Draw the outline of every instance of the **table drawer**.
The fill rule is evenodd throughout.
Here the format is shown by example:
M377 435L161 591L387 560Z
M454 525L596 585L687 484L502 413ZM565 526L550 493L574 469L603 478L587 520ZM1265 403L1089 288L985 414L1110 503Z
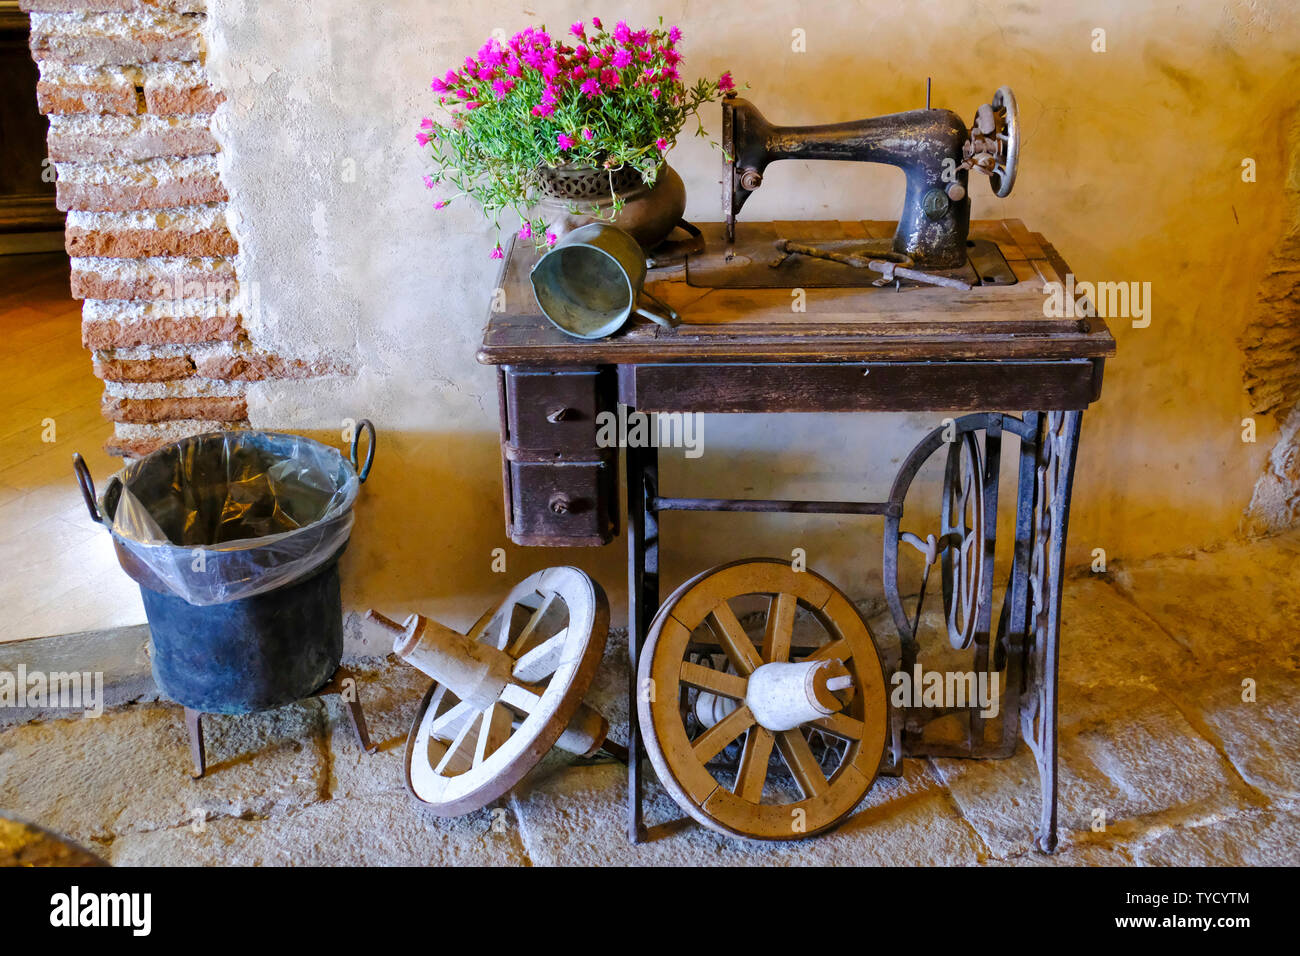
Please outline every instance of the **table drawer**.
M593 457L596 453L597 415L613 404L614 376L597 369L546 371L511 368L506 370L507 423L509 444L516 449Z
M507 465L511 514L509 529L511 540L521 545L565 546L602 545L608 543L617 532L616 468L612 458L593 461L509 461Z

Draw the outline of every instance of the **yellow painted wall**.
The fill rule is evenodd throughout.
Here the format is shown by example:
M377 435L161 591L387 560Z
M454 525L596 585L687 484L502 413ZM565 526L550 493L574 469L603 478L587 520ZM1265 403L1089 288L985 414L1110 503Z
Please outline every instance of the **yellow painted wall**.
M370 413L384 432L374 479L366 488L348 569L348 603L434 611L450 623L469 623L505 586L489 569L491 548L506 546L501 516L494 377L472 360L494 278L490 232L469 207L435 212L420 181L422 158L411 138L421 116L434 107L427 80L478 47L489 31L543 23L555 29L590 13L643 25L661 13L686 31L686 75L731 72L751 87L746 95L776 122L837 121L919 107L931 76L935 103L968 116L1002 84L1015 88L1025 124L1020 177L1012 197L997 201L983 182L973 182L975 217L1019 217L1053 241L1081 279L1151 282L1154 302L1149 329L1112 321L1120 353L1107 369L1103 401L1086 416L1071 541L1075 564L1102 546L1113 561L1221 542L1234 534L1277 428L1261 418L1257 445L1242 444L1240 421L1248 412L1238 338L1278 232L1300 62L1300 12L1289 2L829 2L637 2L594 7L544 0L522 3L311 0L214 0L210 65L228 95L221 130L247 279L259 282L265 308L254 336L276 349L359 352L362 366L356 379L259 386L252 400L254 424L329 431L344 417ZM883 497L898 461L936 416L801 416L797 420L710 418L705 459L688 464L669 452L664 465L668 493ZM666 585L719 560L806 547L811 561L857 596L879 596L877 526L861 520L673 516L667 521ZM877 166L787 163L775 165L745 211L746 218L894 218L901 199L901 175ZM579 563L593 571L620 604L624 578L622 545L594 551L509 551L510 578L546 563ZM720 158L694 140L669 157L687 181L693 218L718 218ZM1256 160L1257 182L1242 182L1241 163ZM793 30L806 31L806 53L792 51ZM1095 29L1105 30L1105 52L1095 52ZM716 136L715 107L704 118Z

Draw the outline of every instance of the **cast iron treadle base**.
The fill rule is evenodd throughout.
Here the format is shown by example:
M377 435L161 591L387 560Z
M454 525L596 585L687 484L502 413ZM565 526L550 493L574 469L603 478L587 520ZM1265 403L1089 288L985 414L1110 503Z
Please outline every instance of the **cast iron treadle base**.
M344 684L352 676L344 668L339 668L327 682L308 697L318 697L337 692L342 699L352 727L364 752L373 755L378 749L370 738L355 683L350 688ZM194 769L190 775L195 779L201 779L206 773L206 756L202 724L203 712L184 707L185 721L190 742L191 754Z

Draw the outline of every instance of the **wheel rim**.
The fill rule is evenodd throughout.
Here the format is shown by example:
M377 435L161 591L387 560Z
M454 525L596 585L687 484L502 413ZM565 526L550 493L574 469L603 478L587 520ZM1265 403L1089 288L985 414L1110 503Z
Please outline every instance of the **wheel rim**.
M763 839L798 839L830 828L850 813L870 787L880 763L887 734L887 706L880 660L866 623L845 595L813 571L797 572L781 561L757 560L724 565L688 581L672 595L656 615L640 662L638 708L649 756L665 788L692 818L720 832ZM840 711L783 732L760 726L743 700L749 674L764 663L840 659L853 677L854 692ZM714 725L691 737L680 704L683 686L734 700L738 705ZM769 602L761 645L755 645L742 628L729 602L747 595L768 595ZM796 608L804 607L826 632L826 641L811 653L790 656ZM693 635L703 625L712 631L732 673L687 659ZM743 737L740 761L730 785L708 766L719 752ZM770 783L774 752L802 797L784 802ZM828 773L813 753L812 740L817 736L843 741Z

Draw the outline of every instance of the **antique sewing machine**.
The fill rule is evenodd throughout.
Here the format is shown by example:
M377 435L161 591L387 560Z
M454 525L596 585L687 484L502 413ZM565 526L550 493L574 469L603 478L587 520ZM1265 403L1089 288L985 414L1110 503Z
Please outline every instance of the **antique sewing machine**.
M629 658L629 838L643 839L641 754L646 753L669 793L697 821L731 834L788 839L791 809L806 809L809 834L849 814L875 775L900 775L906 757L1009 758L1025 743L1038 769L1041 798L1033 845L1049 853L1057 842L1057 660L1070 498L1083 413L1100 396L1104 366L1116 346L1103 318L1045 315L1043 289L1071 271L1045 237L1016 220L971 220L970 171L985 173L996 196L1007 196L1016 182L1020 133L1015 97L1005 86L976 111L971 129L949 109L928 108L830 125L775 126L743 98L723 100L723 222L699 224L696 244L654 249L645 287L683 317L672 330L639 319L606 339L576 340L552 326L535 305L527 279L537 254L525 243L510 248L499 281L507 307L490 313L478 359L498 368L506 534L520 546L598 546L613 541L626 514ZM626 415L907 412L932 414L934 426L902 461L885 498L846 501L697 496L660 485L658 445L600 440L599 421ZM704 570L686 582L659 580L667 512L753 514L850 515L880 524L869 545L879 557L879 574L855 590L883 594L892 626L870 639L850 600L809 570L789 575L789 560L751 559ZM907 189L898 221L737 221L771 164L784 159L878 161L903 170ZM996 709L962 698L883 706L884 689L895 676L939 673L990 686ZM762 716L772 702L757 691L811 675L822 654L842 663L852 679L822 667L823 687L797 705L799 726ZM790 609L802 604L829 634L825 645L789 643ZM750 635L727 608L768 599L765 622ZM665 691L647 700L637 689L646 682ZM790 780L792 802L772 798Z
M836 124L775 126L752 103L732 95L722 102L722 142L726 163L723 181L726 247L723 260L740 266L713 274L711 284L756 287L756 283L791 284L781 268L791 256L809 257L856 268L868 274L862 281L879 285L907 280L962 289L990 281L1014 281L1003 268L994 277L980 271L978 264L991 250L969 246L970 204L967 174L973 169L987 175L997 196L1007 197L1015 182L1019 151L1019 124L1015 96L1007 86L977 110L971 129L952 110L928 108L922 109ZM769 163L788 159L875 162L899 167L907 176L904 203L892 240L815 245L782 237L775 239L777 257L767 262L772 272L764 278L754 244L766 241L742 238L737 248L736 219L749 197L761 186ZM831 269L836 284L853 284L842 269Z

